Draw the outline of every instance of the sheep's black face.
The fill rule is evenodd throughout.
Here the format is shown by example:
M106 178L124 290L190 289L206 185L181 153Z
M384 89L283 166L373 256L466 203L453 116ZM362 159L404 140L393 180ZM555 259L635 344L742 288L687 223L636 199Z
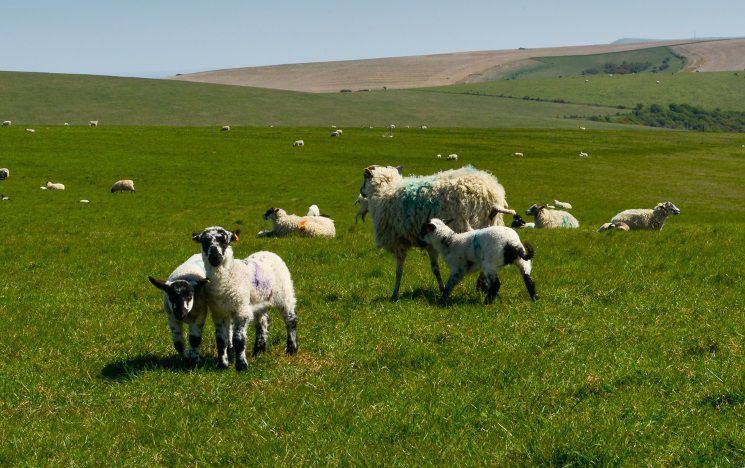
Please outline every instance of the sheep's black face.
M541 210L545 208L544 206L539 206L534 204L526 211L526 215L533 216L537 216Z
M512 229L513 228L519 228L525 226L526 223L520 215L516 214L514 215L513 216L513 220L511 224Z
M279 210L279 208L270 208L265 212L263 216L264 220L269 220L272 215L276 214Z
M177 320L183 320L191 311L193 307L195 292L193 287L189 282L182 280L177 280L170 284L166 292L171 311Z
M213 267L217 267L221 265L231 241L238 240L239 231L232 232L220 227L211 227L206 229L200 234L194 234L193 239L197 242L201 244L203 253L207 258L209 262Z

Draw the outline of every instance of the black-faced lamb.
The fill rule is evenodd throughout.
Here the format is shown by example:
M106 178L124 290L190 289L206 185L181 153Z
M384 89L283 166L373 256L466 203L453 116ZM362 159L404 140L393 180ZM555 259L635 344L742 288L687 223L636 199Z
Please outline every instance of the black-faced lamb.
M305 237L324 237L331 238L335 237L335 228L333 219L323 216L299 216L292 214L287 214L282 208L270 208L263 214L264 219L272 221L272 231L260 231L256 237L285 237L294 233L300 234Z
M513 220L511 224L512 229L529 228L535 228L535 223L533 222L526 222L519 214L515 214L514 216L513 214Z
M652 209L631 209L620 212L611 219L611 223L617 224L620 222L626 223L631 230L636 229L659 230L663 228L667 216L672 215L679 215L682 211L671 202L669 201L659 203Z
M579 228L579 223L576 218L566 211L549 209L543 205L537 205L533 204L526 212L527 215L535 217L535 228L549 229L562 228Z
M296 298L290 272L280 257L271 252L257 252L242 260L234 259L231 242L238 240L238 231L233 232L220 227L209 227L199 234L193 234L193 240L201 244L203 261L209 283L206 288L207 298L215 326L218 367L228 368L228 348L231 338L235 356L236 371L245 370L248 365L245 353L248 323L255 321L256 335L253 351L254 355L266 350L269 330L268 308L273 307L278 308L285 321L287 333L286 354L295 354L298 348L296 332L297 318L295 311Z
M515 230L502 226L496 226L460 233L456 233L440 219L434 218L422 226L420 235L423 241L439 252L443 257L450 271L450 277L442 293L441 302L445 302L454 288L467 273L480 271L485 282L486 292L486 304L491 303L498 294L500 287L498 270L504 266L514 264L519 268L530 297L535 302L538 298L534 283L531 276L533 249L527 242L523 244Z
M179 355L193 361L198 361L200 357L200 348L202 340L202 332L208 311L206 295L204 289L207 283L205 266L201 254L195 254L180 265L170 274L167 280L161 280L148 275L149 281L157 288L163 291L163 308L166 313L174 347ZM184 322L189 325L189 350L185 352L185 346L183 332Z
M379 248L383 248L396 257L396 278L391 300L398 299L403 269L408 250L413 247L422 247L420 239L420 229L423 223L434 217L453 219L451 225L457 233L493 225L503 225L502 213L515 214L508 208L504 189L493 175L469 166L460 169L444 171L428 176L402 177L400 167L370 166L364 170L360 194L368 199L368 207L373 223L375 244ZM445 289L439 270L437 250L427 246L432 271L441 290Z

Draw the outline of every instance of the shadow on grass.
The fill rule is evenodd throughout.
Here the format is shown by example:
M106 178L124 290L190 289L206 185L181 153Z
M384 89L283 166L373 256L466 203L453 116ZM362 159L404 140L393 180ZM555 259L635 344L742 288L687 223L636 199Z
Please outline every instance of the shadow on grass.
M101 372L101 377L111 380L118 381L128 381L138 377L145 372L161 369L166 369L175 372L181 372L190 371L195 369L206 370L216 370L216 359L203 358L199 363L193 363L177 355L161 356L147 353L130 359L115 361L104 366Z

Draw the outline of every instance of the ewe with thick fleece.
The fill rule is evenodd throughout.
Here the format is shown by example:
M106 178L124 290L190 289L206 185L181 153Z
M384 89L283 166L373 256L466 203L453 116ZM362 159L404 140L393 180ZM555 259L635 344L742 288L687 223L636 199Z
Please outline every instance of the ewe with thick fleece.
M494 225L503 225L502 213L516 213L508 208L504 189L493 175L469 166L460 169L444 171L428 176L402 177L400 168L381 166L366 167L360 194L368 199L368 207L373 223L375 244L379 248L383 248L396 256L396 277L392 300L398 298L404 263L409 249L421 245L420 227L434 217L452 219L451 225L457 233ZM431 269L442 291L444 287L437 262L438 254L433 247L427 247Z
M180 356L196 361L200 359L200 347L202 339L202 332L207 315L207 300L204 288L207 283L205 266L201 254L195 254L173 271L166 281L147 276L151 283L157 288L163 291L163 307L166 313L174 347ZM185 346L183 334L183 323L189 324L189 350L185 354Z
M505 265L514 264L520 269L528 292L533 302L538 299L531 275L533 249L530 244L521 242L519 236L513 229L502 226L494 226L462 233L456 233L441 220L434 218L422 226L421 236L424 241L435 248L443 257L449 268L451 274L440 300L445 302L453 289L463 278L468 273L480 271L485 282L487 296L484 303L490 304L498 294L500 286L498 270Z
M302 236L309 237L326 237L331 238L335 237L335 228L333 219L323 216L305 216L301 217L293 214L289 215L282 208L270 208L263 214L264 219L272 221L272 231L260 231L256 237L285 237L293 233L298 233Z
M126 191L134 193L135 191L133 180L118 180L111 188L111 193L120 192Z
M630 229L637 229L660 230L663 228L667 216L672 215L679 215L682 211L670 201L658 203L653 209L632 209L623 211L614 216L610 222L614 224L623 223L627 224Z
M579 224L578 220L568 212L560 210L547 209L544 205L539 206L534 204L526 212L527 215L535 217L535 228L551 229L558 228L578 228Z
M208 303L215 326L218 361L218 368L228 368L228 343L232 336L236 370L245 370L248 365L245 354L247 325L255 320L256 336L253 351L255 355L266 350L269 328L268 307L277 307L285 320L287 333L286 350L287 354L294 354L297 350L296 326L297 318L295 311L296 300L290 272L280 257L270 252L257 252L242 260L235 260L230 242L238 240L238 231L232 232L220 227L209 227L192 238L202 246L202 257L209 282L206 289Z

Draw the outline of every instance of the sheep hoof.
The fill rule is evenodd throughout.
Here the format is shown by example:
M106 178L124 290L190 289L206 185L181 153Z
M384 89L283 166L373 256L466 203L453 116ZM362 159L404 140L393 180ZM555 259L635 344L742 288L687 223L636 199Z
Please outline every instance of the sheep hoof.
M539 296L537 294L533 296L530 298L534 301L532 302L537 302L539 300Z
M248 365L247 361L243 360L237 360L236 363L235 367L238 372L244 371L248 369Z
M293 355L297 353L298 349L298 348L297 344L292 344L288 343L286 349L286 354L289 355Z
M229 367L229 363L226 361L218 361L217 366L220 369L228 369Z
M397 294L393 294L390 299L391 302L397 302L399 299L399 295Z

